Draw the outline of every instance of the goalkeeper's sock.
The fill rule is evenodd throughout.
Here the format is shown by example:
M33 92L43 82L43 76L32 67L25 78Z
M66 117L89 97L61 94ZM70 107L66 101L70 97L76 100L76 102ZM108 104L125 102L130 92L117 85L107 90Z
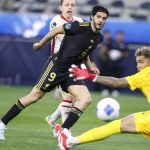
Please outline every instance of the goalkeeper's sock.
M96 128L95 128L84 133L77 137L76 138L76 143L77 141L79 142L74 144L80 144L94 141L101 140L102 140L111 136L115 134L119 134L120 132L121 120L116 120L114 121L113 121L109 123L106 125Z

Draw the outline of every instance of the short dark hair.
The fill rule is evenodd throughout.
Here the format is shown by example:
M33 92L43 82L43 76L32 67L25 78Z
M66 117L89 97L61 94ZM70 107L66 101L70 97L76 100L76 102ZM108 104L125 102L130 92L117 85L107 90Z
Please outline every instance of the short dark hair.
M103 12L107 14L107 18L109 16L109 12L108 9L102 6L94 6L92 9L92 15L95 16L97 12Z
M140 48L136 50L135 55L136 56L142 56L150 58L150 47L145 47L147 46Z
M64 0L60 0L60 4L61 6Z
M65 0L60 0L60 4L62 7L62 5L64 1Z

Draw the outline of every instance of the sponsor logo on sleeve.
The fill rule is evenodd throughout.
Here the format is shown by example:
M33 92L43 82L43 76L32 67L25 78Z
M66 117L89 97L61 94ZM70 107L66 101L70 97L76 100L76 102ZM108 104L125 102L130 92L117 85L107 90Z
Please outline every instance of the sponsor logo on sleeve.
M51 28L57 27L55 26L57 25L56 22L54 22L51 24Z

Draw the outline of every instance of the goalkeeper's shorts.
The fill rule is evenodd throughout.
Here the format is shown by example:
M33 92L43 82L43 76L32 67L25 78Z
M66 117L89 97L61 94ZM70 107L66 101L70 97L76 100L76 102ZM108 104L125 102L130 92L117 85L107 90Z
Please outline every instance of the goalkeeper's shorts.
M149 138L150 138L150 111L147 111L143 112L135 113L135 123L137 132L143 134L144 137Z

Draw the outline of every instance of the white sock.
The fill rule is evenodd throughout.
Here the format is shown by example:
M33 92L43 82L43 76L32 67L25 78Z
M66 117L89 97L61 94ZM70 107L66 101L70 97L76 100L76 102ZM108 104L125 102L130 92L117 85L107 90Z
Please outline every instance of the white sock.
M1 129L5 128L6 125L1 121L0 122L0 128L3 128Z
M60 109L62 119L62 123L64 123L64 122L68 116L69 112L70 112L73 105L72 102L72 100L63 100L59 106L59 111Z
M60 110L59 109L59 105L56 110L52 113L50 117L51 117L51 121L53 122L57 122L55 121L60 118L61 114Z

